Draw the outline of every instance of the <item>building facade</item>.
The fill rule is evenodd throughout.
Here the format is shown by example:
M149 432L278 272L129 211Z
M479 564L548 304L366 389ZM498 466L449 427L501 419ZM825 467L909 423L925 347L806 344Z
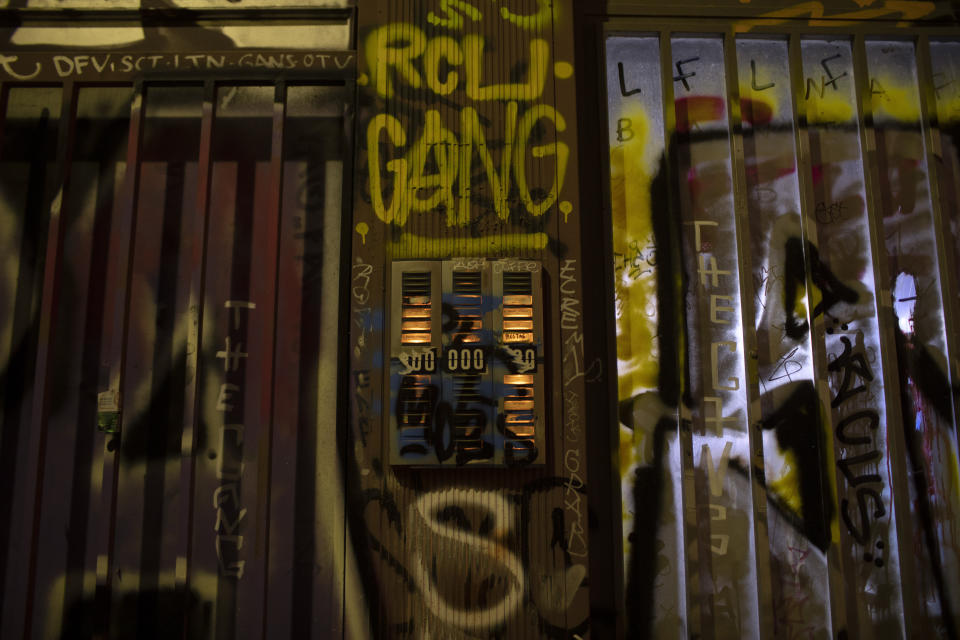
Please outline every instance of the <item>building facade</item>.
M5 0L0 51L0 416L0 633L1 637L378 638L848 638L957 637L960 627L960 449L957 442L960 257L960 19L952 2L728 0L693 2L531 0Z

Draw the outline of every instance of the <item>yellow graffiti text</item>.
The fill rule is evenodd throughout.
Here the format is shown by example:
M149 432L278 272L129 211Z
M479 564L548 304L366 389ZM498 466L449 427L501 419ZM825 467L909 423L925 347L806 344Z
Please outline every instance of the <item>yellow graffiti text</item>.
M446 67L463 67L463 78L467 97L476 101L509 100L533 102L542 95L550 67L550 46L546 39L534 38L529 41L529 67L526 81L484 85L483 54L486 40L479 34L466 34L459 42L447 36L440 36L429 40L421 29L409 23L393 23L373 30L365 42L366 58L370 65L371 83L380 97L387 98L394 96L398 81L413 89L419 89L425 85L439 95L449 95L460 85L460 73L449 69L445 78L441 78L441 59L446 61Z
M482 13L474 6L462 0L441 0L439 10L445 14L445 17L440 17L432 11L428 12L427 19L428 23L434 25L457 30L462 29L464 24L464 14L475 22L482 19Z
M410 214L444 209L448 226L461 226L470 222L473 191L472 174L474 157L478 156L486 179L486 192L492 200L494 210L500 219L507 220L510 210L509 196L512 172L520 200L527 212L541 217L556 201L562 188L569 157L569 148L566 143L555 140L543 145L530 145L530 138L540 121L550 121L558 133L566 129L565 119L551 106L538 104L528 108L518 119L518 106L516 102L506 104L504 128L505 138L498 164L490 147L477 110L465 106L460 113L460 138L444 126L438 110L428 110L425 115L423 132L418 140L410 145L403 157L382 161L382 146L407 147L407 132L400 120L390 114L380 114L372 118L367 127L367 143L370 194L375 213L382 222L403 226ZM556 163L552 186L543 199L534 200L527 174L528 155L537 161L554 155ZM384 171L391 177L392 193L388 200L385 196Z

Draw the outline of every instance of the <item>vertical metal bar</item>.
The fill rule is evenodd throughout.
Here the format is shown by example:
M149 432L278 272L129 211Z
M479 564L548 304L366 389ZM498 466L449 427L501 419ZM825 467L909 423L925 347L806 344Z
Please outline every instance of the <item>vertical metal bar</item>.
M676 362L669 363L676 392L675 397L663 398L664 404L676 410L677 436L681 451L682 476L674 481L681 481L683 536L678 545L684 567L678 569L681 592L685 594L685 601L681 598L682 610L677 613L684 626L682 636L701 636L702 630L698 592L691 590L690 577L698 571L697 567L689 568L688 542L696 539L697 514L696 510L690 409L684 405L684 399L689 393L687 377L689 371L684 356L687 347L684 284L681 280L671 278L672 305L669 312L660 316L661 332L665 330L664 323L673 323L667 329L675 334L679 343ZM670 30L662 30L660 34L661 89L665 143L663 149L669 219L677 222L670 226L669 246L662 248L658 246L658 266L664 264L660 256L669 256L669 264L673 264L677 272L682 272L682 255L680 249L680 214L676 191L678 182L675 166L676 113L674 102L671 39ZM661 378L666 377L662 371L664 363L661 355Z
M8 462L16 458L13 436L19 435L19 426L8 423L8 399L13 392L8 385L0 390L0 469L4 469L0 474L0 486L4 486L5 495L0 494L0 560L0 633L5 628L2 624L4 616L4 596L7 586L6 580L10 551L8 542L14 522L7 508L12 507L14 478L14 466ZM11 359L15 337L16 302L18 286L16 290L9 292L9 297L0 298L3 311L0 315L0 370L6 375L12 374ZM2 152L4 131L6 127L9 84L0 82L0 163L4 160ZM9 316L10 330L10 341L4 341L4 316ZM15 255L19 270L23 268L23 260L22 249L18 249ZM26 233L25 225L20 233Z
M622 474L626 471L611 463L615 458L607 452L618 451L620 438L617 411L619 392L617 362L616 315L608 312L595 326L606 335L602 354L606 363L607 379L611 381L600 393L594 392L595 402L604 407L606 422L610 427L607 437L597 439L600 445L592 449L589 466L597 478L590 483L592 501L602 521L609 521L609 535L603 536L603 526L592 539L589 574L594 575L609 575L609 581L602 587L591 586L591 598L597 602L603 601L611 613L610 620L597 629L622 637L625 625L625 589L624 554L632 552L632 545L624 545L624 523L618 513L623 509ZM594 236L604 256L598 271L605 280L601 298L608 310L614 307L616 294L616 270L613 263L614 206L611 191L612 153L607 153L608 158L593 175L599 177L602 185L600 200L604 223L600 233ZM612 62L608 56L608 43L605 31L599 21L591 19L588 25L581 28L581 41L588 43L579 59L588 60L606 70ZM596 132L608 132L610 127L609 96L615 89L601 78L594 85L597 89L593 104L601 117ZM585 147L587 154L593 148L602 152L608 150L608 143L602 140ZM596 462L603 455L605 462Z
M584 325L580 317L572 323L560 322L556 338L565 341L560 366L563 385L554 387L557 399L562 401L563 429L554 431L551 441L537 433L537 449L547 448L560 454L559 441L563 441L563 470L558 472L565 477L566 496L583 489L592 479L586 463L586 410L587 392L584 374L579 371L589 351L584 351ZM550 287L561 296L554 299L563 305L573 299L581 309L584 302L584 246L581 241L582 202L577 180L564 185L565 202L572 208L557 219L555 228L558 241L571 249L568 255L556 262L558 269L558 283ZM589 544L594 532L587 519L587 512L592 510L588 498L578 496L573 506L566 504L564 519L570 519L568 540L574 541L568 550L577 557L573 568L585 576L589 560ZM565 589L565 626L572 629L590 614L590 589L580 580ZM555 108L576 111L576 103L571 84L556 83L551 73L546 86ZM565 17L562 25L549 20L539 37L574 39L570 20ZM561 164L541 161L538 168L546 184L556 183L558 199L562 175L550 172L561 171ZM567 571L567 564L556 555L541 566L551 566L554 571ZM535 300L540 301L545 292L537 286L541 274L532 276ZM536 527L545 532L548 520L545 509L535 516L542 524ZM578 153L576 136L571 136L566 146L573 157ZM541 395L543 374L537 372L534 395ZM534 313L537 331L548 314ZM555 145L565 145L559 140L562 127L557 126L553 139ZM543 399L535 399L539 416L545 415L541 408ZM558 314L554 312L553 325L557 329ZM549 454L544 451L539 459L544 460ZM558 214L567 208L560 203ZM561 150L557 147L557 160Z
M0 142L2 142L6 127L7 121L6 115L7 111L9 96L9 91L11 87L10 83L0 82ZM2 150L2 145L0 145L0 161L3 161Z
M364 245L366 238L357 240L354 204L354 176L360 155L355 142L361 138L358 130L360 122L353 105L359 104L359 86L349 81L343 115L343 143L340 150L343 163L341 218L338 299L337 363L340 374L336 375L338 404L336 416L337 431L336 435L341 466L339 470L345 515L342 526L344 544L342 565L344 569L340 597L342 628L344 637L372 636L371 614L379 614L378 599L368 604L364 598L352 596L362 594L364 581L361 577L367 563L357 560L364 552L361 548L367 539L361 532L366 529L358 498L364 486L350 481L360 476L359 467L362 457L355 454L352 446L356 441L360 424L359 417L352 409L354 395L360 386L356 365L367 360L363 359L351 349L357 328L352 320L356 311L353 305L354 248ZM371 231L371 236L382 240L383 236Z
M112 482L104 483L104 478L113 479L112 470L105 474L105 465L112 464L116 442L108 435L97 432L94 437L90 469L89 513L83 564L85 571L82 590L84 600L90 603L94 629L105 632L106 617L108 613L108 594L105 584L108 568L108 540L111 529L111 507L114 486ZM106 196L111 205L106 232L108 237L101 244L108 255L101 261L105 270L102 301L98 321L101 331L96 356L99 362L109 362L112 354L109 338L113 331L111 308L121 288L118 284L127 274L118 272L118 259L115 254L128 248L119 234L120 223L113 223L123 215L122 197L125 175L132 170L123 158L115 167L113 192ZM107 389L112 372L100 366L96 389ZM140 91L134 86L131 104L131 115Z
M727 101L727 122L731 155L737 258L740 295L740 318L742 330L742 345L740 351L744 354L758 354L758 348L754 304L755 294L752 275L753 263L749 232L749 217L742 126L742 121L735 35L731 27L724 34L724 58ZM746 429L750 457L747 483L750 488L752 511L750 515L753 537L749 542L753 547L753 563L756 576L757 619L751 629L762 637L771 637L773 633L771 576L770 571L770 551L766 518L766 496L760 479L764 477L763 440L759 419L760 409L759 386L750 382L759 378L757 357L745 357Z
M25 513L13 513L11 519L19 533L21 542L29 547L29 553L13 557L8 565L8 573L12 571L23 576L23 590L4 594L8 598L22 602L22 607L8 606L9 611L24 611L23 636L28 638L32 633L32 616L37 558L36 540L43 501L42 496L47 425L51 390L51 372L56 366L53 357L55 314L59 301L60 285L60 266L65 228L63 205L65 191L69 188L70 162L75 128L77 88L70 80L62 86L61 126L58 132L56 169L54 175L61 177L60 188L51 203L44 268L44 281L41 301L33 400L31 411L28 457L24 465L25 472L24 495L33 498L32 504L24 505Z
M6 589L6 579L10 550L7 544L14 521L6 509L11 505L13 496L9 494L0 499L0 535L0 600L2 600ZM16 454L8 450L13 449L10 435L19 431L18 427L8 423L7 400L11 391L8 387L0 390L0 433L7 437L0 437L0 463L14 459ZM11 297L0 299L4 315L9 314L10 320L10 341L0 345L0 370L10 376L11 370L11 354L14 347L15 328L16 291L13 291ZM3 145L3 136L7 121L7 109L10 84L0 82L0 163L4 160L2 153ZM13 465L6 464L7 471L0 476L0 483L10 488L5 490L13 493ZM23 259L22 250L18 250L16 256L19 270L23 268L22 263ZM2 622L4 615L4 606L0 603L0 633L4 629ZM0 340L3 340L3 316L0 314Z
M125 175L115 210L117 215L111 227L109 270L121 285L113 292L112 308L105 309L106 333L106 351L109 370L109 392L122 394L127 344L129 305L136 222L140 143L143 126L144 85L139 81L134 84L134 94L131 107ZM118 471L121 434L105 434L99 499L95 505L95 529L94 544L99 546L96 562L96 609L99 623L108 624L110 606ZM123 398L120 396L121 426L123 419ZM97 499L92 493L91 502Z
M214 107L216 86L211 79L204 83L198 162L197 205L196 213L199 218L200 237L195 239L191 248L187 272L189 276L188 312L190 316L187 332L186 367L190 381L185 390L183 428L180 451L180 491L186 496L181 502L181 522L178 534L178 552L175 571L175 583L184 613L183 637L188 637L191 623L189 606L190 598L193 520L195 491L195 458L201 397L198 392L203 332L204 297L208 235Z
M876 157L876 140L873 124L872 110L869 103L870 83L866 61L865 40L863 34L856 34L853 45L853 60L857 107L857 118L862 155L867 215L870 235L872 262L875 279L877 317L887 425L888 453L891 459L891 493L894 498L899 557L901 564L901 591L903 595L904 621L906 630L918 628L919 618L915 593L916 568L910 544L905 543L912 537L915 524L912 520L907 475L905 431L900 395L900 386L895 374L901 366L896 352L891 289L885 244L881 226L881 217L876 197L881 179Z
M789 39L789 64L793 119L793 126L795 142L801 211L801 222L802 238L805 245L808 243L815 247L819 246L817 229L809 213L815 210L815 201L812 183L812 166L808 126L805 111L800 108L805 106L805 100L799 96L804 95L804 88L800 37L796 34L792 34ZM825 379L818 375L818 396L824 407L830 404L829 390ZM824 324L822 318L814 318L808 310L807 319L812 336L820 335ZM807 292L812 291L813 283L808 269L805 274ZM818 367L816 371L821 372L823 367ZM815 355L818 350L814 347Z
M940 91L947 91L955 96L957 91L949 85L956 85L955 81L942 86L936 86L938 65L933 64L934 47L943 50L949 43L932 43L928 37L921 35L918 44L918 70L920 74L921 105L926 105L929 133L927 148L928 165L936 168L935 178L929 181L935 187L939 214L937 242L942 238L941 267L946 267L942 288L944 292L944 304L951 318L948 327L954 346L960 341L960 297L957 292L960 285L960 273L957 262L960 256L955 228L960 176L956 162L956 138L950 133L951 127L950 122L941 120L949 118L947 106L951 103L949 97L941 96ZM949 366L951 380L960 379L960 361L956 352L952 351ZM954 415L958 415L955 398ZM960 430L960 422L956 425Z
M142 326L157 326L156 308L165 303L158 288L162 271L164 209L173 198L156 190L157 176L156 166L141 166L136 137L132 137L127 152L128 167L116 208L121 227L133 220L129 236L120 235L111 253L131 256L125 268L116 270L119 296L111 302L118 305L124 295L126 311L122 329L108 336L108 360L111 377L119 372L118 389L120 394L123 428L113 439L114 446L123 440L122 449L129 452L132 444L143 438L145 451L150 451L151 440L159 435L155 429L149 429L153 436L135 430L145 424L143 418L151 404L137 392L149 388L148 398L158 390L150 382L161 377L157 347L162 341L162 328L158 327L157 336L142 332ZM155 477L156 462L147 455L142 463L120 453L120 446L105 458L107 474L103 483L113 494L109 536L112 542L109 556L110 612L111 633L135 633L133 629L150 628L158 572L151 565L153 557L159 562L159 548L149 554L152 544L161 534L158 526L146 527L150 517L162 517L162 500L150 505L148 489ZM140 605L133 611L124 609L132 593L140 593ZM118 335L126 335L120 355L123 364L116 365ZM165 166L160 176L161 189L166 189L168 172ZM145 121L144 94L141 90L140 120Z
M349 275L352 262L350 251L350 238L353 231L351 186L353 182L354 142L355 119L352 105L356 103L356 87L348 81L344 89L341 117L342 135L337 153L341 161L340 194L340 206L329 221L324 210L324 228L326 237L330 237L329 229L335 230L337 241L324 245L338 247L337 256L324 257L324 264L334 268L324 269L324 274L338 274L324 283L321 307L321 324L326 327L330 318L337 337L333 346L321 347L321 353L328 351L333 356L336 385L334 395L337 400L334 418L336 427L326 440L318 439L318 449L330 442L334 442L338 463L335 468L338 480L341 515L337 528L339 557L335 560L333 582L340 575L339 601L332 591L327 596L319 590L320 580L314 581L314 607L319 609L320 600L337 602L339 609L331 611L335 615L339 613L340 621L330 626L346 637L356 632L346 617L347 596L354 588L353 579L358 571L348 525L349 513L348 491L345 485L348 452L346 432L349 428L349 409L348 394L350 376L343 373L349 371L349 350L341 336L349 332ZM322 477L317 473L315 502L318 506L314 521L321 522L325 517L320 508L324 496ZM351 608L361 615L367 607L351 600ZM337 306L327 311L324 307L335 297ZM313 637L318 638L323 634L314 631ZM325 358L321 355L321 372Z
M266 419L268 450L260 455L271 461L267 466L265 484L267 488L266 511L268 518L265 531L267 556L264 576L262 637L266 638L275 634L289 635L292 628L294 559L292 545L293 530L296 525L293 500L297 478L296 465L288 462L291 455L296 461L298 407L296 402L276 402L277 395L285 389L296 389L300 372L278 366L277 336L282 329L278 326L280 289L282 285L297 287L299 282L279 282L280 272L295 273L294 255L281 256L281 203L283 192L283 144L286 109L286 82L280 81L276 84L273 105L269 197L269 209L264 212L267 250L264 255L264 262L271 270L264 274L272 286L264 292L269 302L267 330L271 341L262 384L269 385L269 401L263 409ZM275 482L279 491L273 492Z

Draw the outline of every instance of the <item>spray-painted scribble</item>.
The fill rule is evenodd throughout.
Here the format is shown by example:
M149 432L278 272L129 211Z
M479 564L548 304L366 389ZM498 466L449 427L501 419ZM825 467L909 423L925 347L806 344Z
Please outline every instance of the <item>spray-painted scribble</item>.
M756 323L758 378L763 451L774 629L779 637L809 637L840 623L842 633L866 633L865 629L902 630L908 594L900 591L900 558L912 551L893 516L894 492L904 500L897 509L915 519L917 559L910 564L925 572L925 626L952 634L952 605L931 604L952 600L954 588L942 567L953 563L951 544L938 542L937 528L950 525L952 481L934 478L955 466L931 460L930 450L953 452L951 430L933 426L932 415L952 422L951 388L941 356L947 350L930 320L943 305L936 297L939 287L922 274L906 280L899 264L909 260L912 274L936 273L936 247L907 249L933 227L929 217L907 228L900 220L917 213L926 186L922 155L892 163L881 179L880 200L875 203L865 194L850 48L803 41L803 95L792 95L786 42L738 41L740 96ZM709 221L691 223L698 236L692 249L706 255L673 278L660 275L677 253L676 232L657 225L657 207L666 212L672 194L660 183L672 167L656 160L659 153L681 158L678 172L697 196L722 193L724 176L685 170L686 140L649 143L663 128L658 84L659 64L637 75L643 57L657 58L658 41L641 37L611 37L607 42L619 384L621 428L629 439L621 439L628 610L636 611L630 633L661 628L668 610L657 604L672 568L664 561L662 536L676 536L670 561L688 565L688 580L674 582L691 597L690 564L704 562L678 550L692 544L672 523L709 495L670 492L670 477L683 478L685 422L673 416L663 371L687 382L695 397L680 402L718 402L697 390L696 376L706 375L713 389L735 391L744 380L716 369L737 341L714 341L702 359L687 353L691 343L670 333L685 316L674 297L695 283L717 286L729 269L713 252ZM902 72L872 73L864 84L893 121L882 133L900 153L914 153L908 135L919 135L919 107L911 107ZM703 123L722 112L700 97L676 118L677 132L691 131L691 143L705 150L714 142ZM848 597L830 587L828 550L841 547L844 578L857 583L844 620L830 621L831 601ZM870 225L866 211L875 204L883 212L891 275L875 273ZM678 101L693 86L698 60L683 54L673 76ZM791 102L804 109L806 129L800 134L809 148L809 164L797 166ZM736 298L721 298L687 325L689 332L736 306ZM883 317L875 281L890 282L896 322ZM901 390L903 437L886 429L901 428L901 413L889 414L887 385ZM658 512L658 533L633 525L632 515ZM707 481L720 474L713 447L704 456ZM881 369L881 349L898 365L900 380ZM893 327L896 341L881 342L879 326ZM688 611L686 624L716 624ZM929 339L918 339L914 322L922 319ZM742 473L749 463L734 456L728 464ZM875 49L889 55L896 49L877 43ZM829 395L817 389L823 378L829 382ZM711 506L713 522L724 512ZM705 536L692 528L685 535Z

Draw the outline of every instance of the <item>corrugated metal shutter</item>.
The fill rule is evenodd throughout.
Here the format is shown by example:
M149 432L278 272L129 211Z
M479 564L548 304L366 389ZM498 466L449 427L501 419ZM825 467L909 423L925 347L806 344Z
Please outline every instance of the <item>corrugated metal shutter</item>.
M957 347L955 149L957 43L880 33L817 33L797 25L769 27L747 35L720 21L702 35L610 30L605 37L619 384L627 608L629 632L662 634L679 624L690 637L956 637L960 611L960 478L957 474Z

